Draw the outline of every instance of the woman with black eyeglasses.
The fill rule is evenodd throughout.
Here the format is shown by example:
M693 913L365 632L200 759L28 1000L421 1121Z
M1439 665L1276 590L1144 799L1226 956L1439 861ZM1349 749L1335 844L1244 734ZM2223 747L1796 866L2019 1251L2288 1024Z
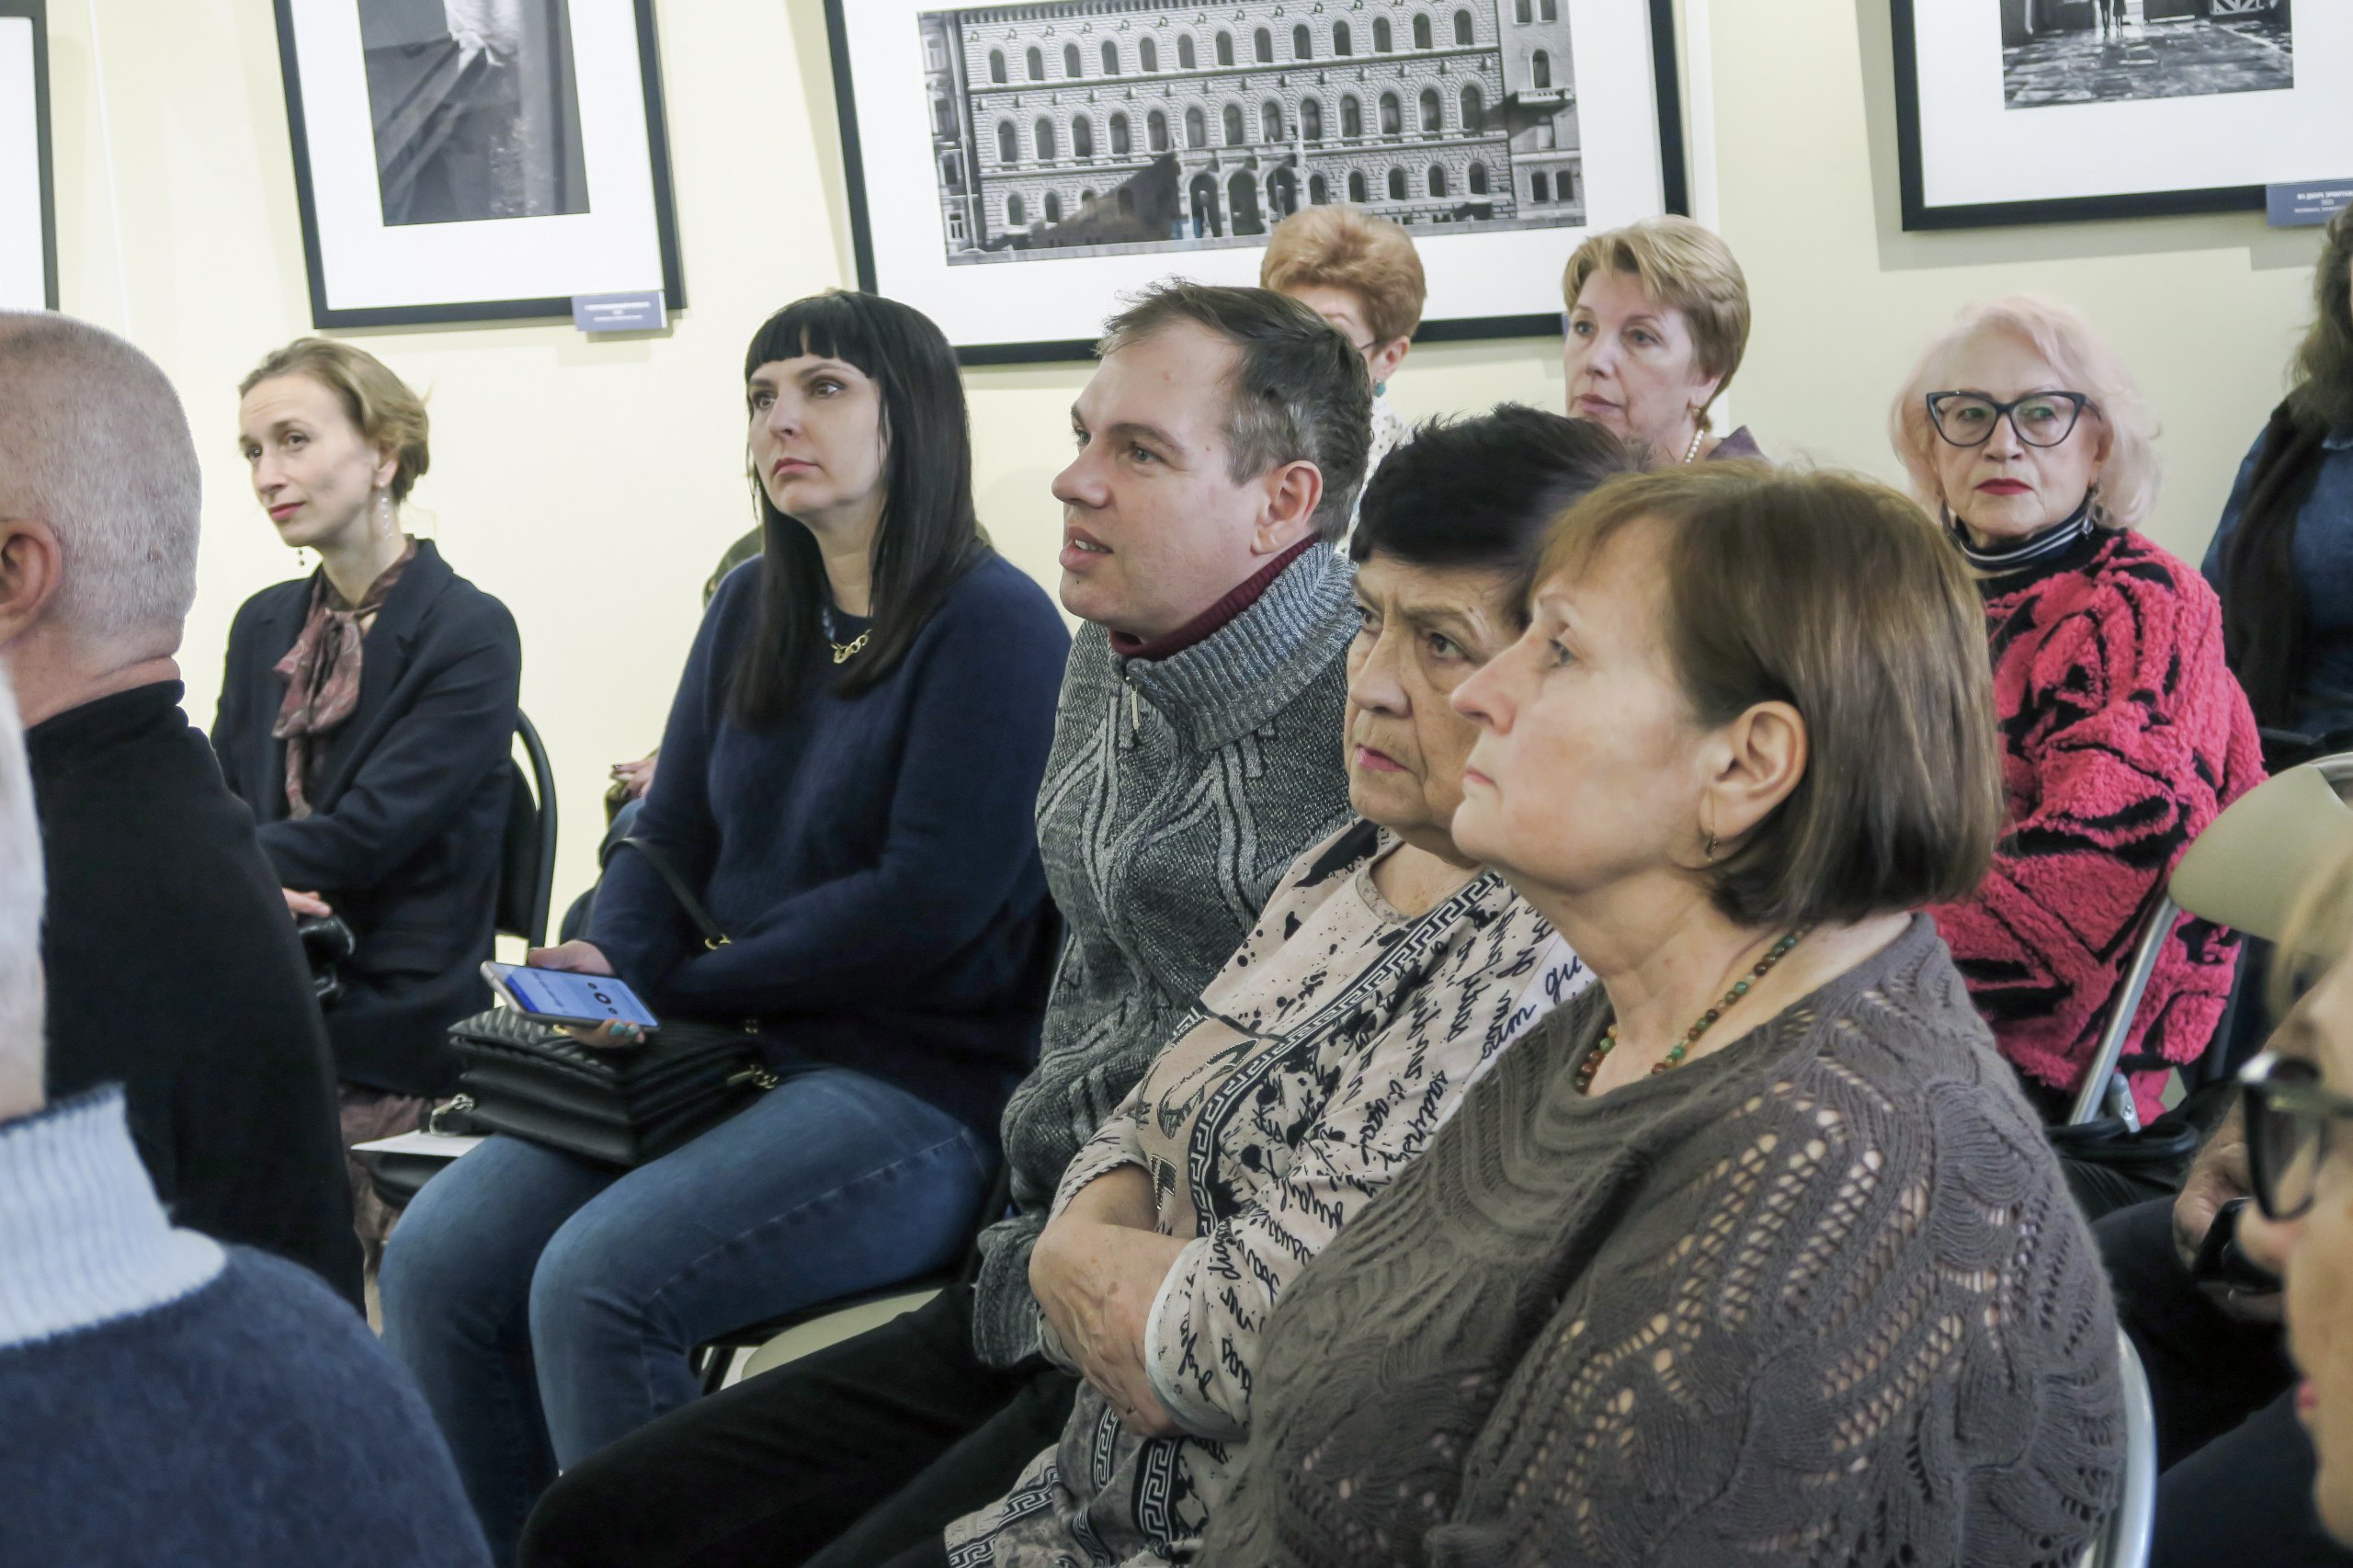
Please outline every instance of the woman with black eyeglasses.
M1978 576L1987 616L2011 829L1976 895L1933 912L1975 1002L2047 1121L2064 1122L2145 916L2180 854L2216 813L2263 778L2256 731L2245 697L2224 664L2220 604L2198 573L2134 530L2150 511L2158 481L2152 425L2130 375L2080 314L2052 301L2017 296L1972 308L1926 352L1891 413L1892 437L1916 487ZM2158 1117L2166 1070L2199 1059L2213 1038L2238 962L2236 934L2184 915L2161 954L2120 1058L2142 1121ZM2078 1196L2094 1214L2171 1189L2178 1169L2135 1173L2070 1164Z

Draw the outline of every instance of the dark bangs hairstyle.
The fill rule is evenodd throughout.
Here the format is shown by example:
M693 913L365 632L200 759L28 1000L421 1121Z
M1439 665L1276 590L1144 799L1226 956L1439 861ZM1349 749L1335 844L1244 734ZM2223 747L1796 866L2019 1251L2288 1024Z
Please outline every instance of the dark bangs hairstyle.
M745 354L744 381L764 365L811 356L841 360L876 381L880 394L885 498L870 551L872 633L861 655L835 670L818 661L824 645L822 616L830 592L815 539L807 528L775 506L756 472L750 480L763 536L760 601L756 634L743 647L731 680L729 712L746 728L772 724L801 700L813 674L830 672L833 690L846 696L866 690L895 668L950 586L992 552L978 526L972 496L969 422L959 365L943 334L926 315L903 303L870 293L832 290L788 304L757 329Z
M1482 415L1428 421L1390 453L1367 485L1348 553L1359 564L1377 552L1410 565L1433 569L1475 569L1507 574L1520 606L1548 529L1555 518L1608 478L1640 471L1634 452L1603 425L1506 403Z

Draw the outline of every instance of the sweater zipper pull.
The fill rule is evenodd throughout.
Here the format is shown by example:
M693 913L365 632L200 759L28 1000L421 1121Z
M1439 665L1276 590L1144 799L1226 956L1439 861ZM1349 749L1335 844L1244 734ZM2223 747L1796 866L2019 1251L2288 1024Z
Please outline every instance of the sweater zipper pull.
M1127 688L1129 713L1131 721L1131 735L1141 737L1140 708L1138 693L1132 683L1128 682Z

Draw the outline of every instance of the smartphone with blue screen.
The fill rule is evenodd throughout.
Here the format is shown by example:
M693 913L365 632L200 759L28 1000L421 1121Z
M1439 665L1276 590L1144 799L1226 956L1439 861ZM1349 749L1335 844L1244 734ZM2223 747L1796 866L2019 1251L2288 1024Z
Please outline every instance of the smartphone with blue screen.
M481 966L483 976L506 1004L541 1023L591 1028L615 1022L633 1024L650 1032L659 1027L655 1017L624 983L618 978L492 962Z

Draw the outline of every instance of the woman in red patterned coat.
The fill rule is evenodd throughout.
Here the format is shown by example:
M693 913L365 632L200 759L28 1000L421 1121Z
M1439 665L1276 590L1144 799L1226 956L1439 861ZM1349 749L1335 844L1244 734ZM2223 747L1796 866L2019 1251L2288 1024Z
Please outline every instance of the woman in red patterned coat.
M1987 616L2011 827L1975 897L1933 912L1977 1005L2047 1120L2064 1121L2150 907L2186 846L2225 805L2263 778L2256 732L2245 698L2225 665L2219 602L2197 572L2137 532L2157 488L2152 426L2130 375L2080 314L2050 300L2017 296L1970 308L1925 354L1892 411L1892 436L1917 489L1978 574ZM2162 953L2120 1059L2143 1119L2157 1117L2166 1069L2196 1061L2214 1036L2238 961L2236 934L2183 915Z

